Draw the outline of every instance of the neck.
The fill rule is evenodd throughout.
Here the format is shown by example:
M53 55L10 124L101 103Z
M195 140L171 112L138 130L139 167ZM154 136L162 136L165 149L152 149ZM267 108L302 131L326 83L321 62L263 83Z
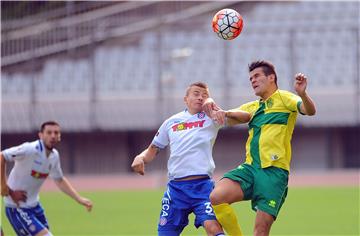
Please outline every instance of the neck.
M201 111L194 110L190 110L189 108L187 109L190 114L193 115Z
M52 151L52 147L50 150L49 148L45 146L45 151L47 158L49 156Z
M278 88L274 88L274 89L269 90L264 93L261 97L262 100L266 100L276 92Z

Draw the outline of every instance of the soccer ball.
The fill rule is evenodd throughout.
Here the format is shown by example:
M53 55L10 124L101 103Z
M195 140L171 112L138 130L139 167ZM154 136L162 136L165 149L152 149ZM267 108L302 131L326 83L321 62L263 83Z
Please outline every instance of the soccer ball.
M221 38L225 40L231 40L235 38L241 33L243 26L243 19L241 15L236 11L232 9L222 9L214 15L212 22L212 26L215 33Z

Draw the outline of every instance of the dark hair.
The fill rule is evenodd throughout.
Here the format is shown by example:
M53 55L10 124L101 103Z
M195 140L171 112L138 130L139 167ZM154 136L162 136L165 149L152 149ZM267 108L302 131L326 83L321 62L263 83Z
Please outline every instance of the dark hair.
M203 82L199 82L201 81L197 82L196 82L189 85L186 91L186 94L187 96L191 87L195 86L203 88L207 90L209 89L207 84Z
M275 83L277 86L277 76L275 71L275 67L271 62L263 60L258 60L253 62L248 65L249 71L250 72L257 68L261 67L263 71L266 76L273 74L275 75Z
M53 125L61 127L60 126L56 121L47 121L43 123L42 124L40 128L40 132L43 132L46 126L49 125Z

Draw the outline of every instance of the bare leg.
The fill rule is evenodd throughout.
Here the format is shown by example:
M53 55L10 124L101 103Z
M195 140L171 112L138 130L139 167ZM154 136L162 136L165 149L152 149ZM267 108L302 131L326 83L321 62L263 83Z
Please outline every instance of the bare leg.
M270 232L271 227L274 221L274 220L273 216L263 211L259 210L257 210L257 212L255 222L254 232L254 236L268 236Z
M46 229L41 230L39 233L38 233L34 236L52 236L51 232Z
M233 204L231 203L237 202L243 200L244 195L239 183L234 181L227 178L222 178L218 183L215 187L215 188L210 195L210 198L212 205L218 205L224 203Z
M220 180L210 195L210 199L215 213L218 221L222 226L226 233L233 236L241 236L243 235L235 212L229 204L242 200L244 196L243 192L238 182L236 182L227 178L223 178L225 179Z
M208 236L214 236L224 232L223 231L221 225L215 220L206 220L203 225L206 232Z

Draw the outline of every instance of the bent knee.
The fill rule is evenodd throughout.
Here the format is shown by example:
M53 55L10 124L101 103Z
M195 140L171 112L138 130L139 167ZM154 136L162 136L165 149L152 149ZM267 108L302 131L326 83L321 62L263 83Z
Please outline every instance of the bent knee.
M210 200L212 205L218 205L224 203L221 195L218 191L212 191L210 195Z

